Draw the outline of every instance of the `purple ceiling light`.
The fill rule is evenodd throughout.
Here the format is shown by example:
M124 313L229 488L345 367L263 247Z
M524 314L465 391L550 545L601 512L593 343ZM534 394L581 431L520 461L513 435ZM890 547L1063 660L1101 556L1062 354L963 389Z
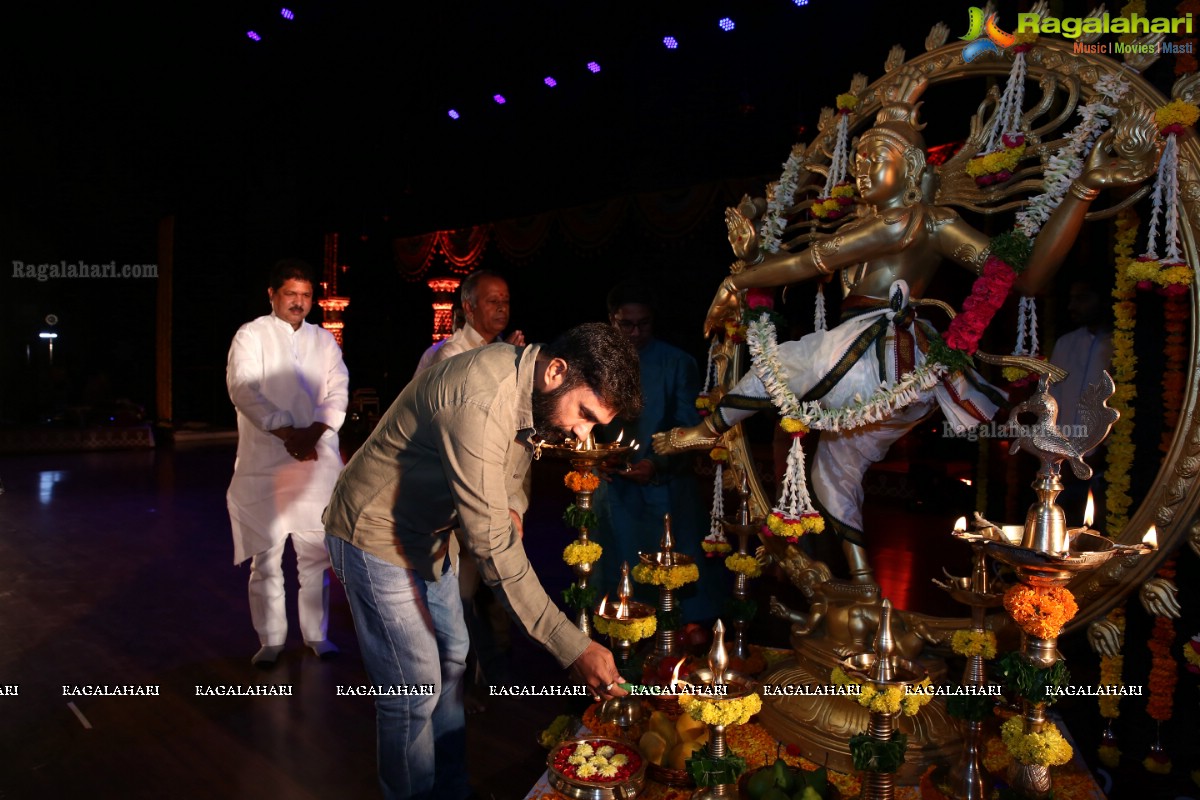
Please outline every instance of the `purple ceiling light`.
M598 73L602 70L600 66L596 61L592 61L587 64L588 70L594 74Z
M727 32L732 31L735 27L735 23L731 18L725 17L720 20L718 24L722 30Z
M248 38L254 41L261 41L261 36L252 30L251 30L246 33Z
M502 105L506 103L506 100L503 95L497 94L492 97L496 103Z
M557 81L551 76L547 76L544 80L544 84L549 87L553 88L557 85Z
M294 13L289 9L285 7L281 9L281 17L289 21L294 20Z
M663 44L669 49L673 50L678 48L678 41L675 37L671 36L666 36L663 40Z
M460 114L456 110L452 109L448 111L448 115L451 119L456 120L460 119Z

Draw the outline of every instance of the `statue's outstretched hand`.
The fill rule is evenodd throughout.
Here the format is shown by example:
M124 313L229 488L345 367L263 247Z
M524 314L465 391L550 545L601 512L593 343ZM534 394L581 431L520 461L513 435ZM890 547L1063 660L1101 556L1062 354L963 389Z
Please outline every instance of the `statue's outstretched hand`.
M759 258L759 235L752 221L739 208L726 208L725 216L730 244L736 257L745 262L752 262Z
M737 319L740 314L740 301L738 293L730 288L728 278L720 286L709 308L704 325L704 332L705 338L709 338L716 332L724 330L725 322L730 319Z
M1156 132L1134 123L1126 123L1106 132L1096 141L1079 180L1085 186L1092 189L1103 189L1115 187L1137 186L1153 175L1157 167L1160 150L1157 144Z

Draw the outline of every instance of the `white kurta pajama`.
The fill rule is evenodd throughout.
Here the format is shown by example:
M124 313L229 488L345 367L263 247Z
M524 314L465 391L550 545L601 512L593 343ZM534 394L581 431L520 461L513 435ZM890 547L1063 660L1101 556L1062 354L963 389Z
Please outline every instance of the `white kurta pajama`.
M326 639L328 600L328 560L321 517L342 466L337 433L344 421L348 400L348 374L334 336L318 326L303 322L298 330L271 313L242 326L235 336L228 356L227 388L237 411L239 439L233 479L226 495L233 533L235 565L252 558L249 592L253 624L263 645L283 645L287 629L281 560L286 539L290 534L297 554L300 587L299 618L305 642L318 642ZM317 461L297 461L270 431L285 427L304 428L317 421L330 427L316 443Z

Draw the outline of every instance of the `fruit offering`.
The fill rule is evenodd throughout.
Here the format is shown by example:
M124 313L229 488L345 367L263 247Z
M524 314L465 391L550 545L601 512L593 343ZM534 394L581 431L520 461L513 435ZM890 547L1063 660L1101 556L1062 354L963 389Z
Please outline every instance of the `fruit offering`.
M651 763L671 770L683 770L689 757L707 743L708 727L702 723L694 720L685 714L673 720L663 712L654 710L650 717L647 731L639 740L639 747Z
M826 770L822 768L809 772L789 766L782 758L778 758L771 766L764 767L750 774L744 785L745 795L750 800L823 800L829 796L829 786Z

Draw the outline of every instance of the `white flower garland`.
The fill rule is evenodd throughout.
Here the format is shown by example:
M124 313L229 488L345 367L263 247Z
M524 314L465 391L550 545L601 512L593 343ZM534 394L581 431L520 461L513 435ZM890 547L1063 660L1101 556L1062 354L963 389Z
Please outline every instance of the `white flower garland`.
M792 206L798 185L799 175L803 165L804 149L800 144L796 144L792 148L774 192L760 227L760 249L767 253L777 253L781 246L782 236L786 226L785 211Z
M723 466L719 461L716 466L710 522L710 533L704 540L716 544L728 541L724 535L722 521L724 517L723 480Z
M788 374L778 355L778 346L775 328L766 314L748 325L747 342L752 358L752 367L781 415L798 420L811 429L835 431L850 430L886 419L919 399L922 392L935 386L947 371L944 364L927 361L889 386L885 381L876 392L865 400L856 393L854 406L825 409L816 401L802 401L788 387Z
M826 310L825 298L823 290L824 284L818 282L817 289L817 293L815 301L814 316L814 329L818 331L823 331L827 329Z
M1016 228L1028 238L1033 240L1052 213L1061 203L1072 183L1082 171L1084 164L1083 156L1090 151L1096 140L1117 112L1117 105L1131 86L1117 75L1105 75L1098 80L1095 87L1101 98L1076 109L1082 119L1066 137L1067 141L1054 155L1049 156L1044 174L1043 192L1030 199L1028 206L1016 214ZM1038 355L1036 302L1034 298L1022 296L1019 303L1017 340L1013 355Z
M1065 196L1071 184L1080 174L1084 165L1083 155L1090 151L1095 141L1118 111L1117 106L1130 87L1130 83L1115 75L1104 75L1094 86L1101 98L1076 109L1082 119L1066 137L1067 143L1048 159L1044 174L1043 193L1031 198L1026 208L1016 215L1016 227L1030 239L1034 238Z
M1179 233L1178 182L1178 153L1177 134L1171 133L1166 136L1166 141L1160 161L1154 191L1152 213L1148 238L1148 247L1146 255L1157 261L1157 222L1160 211L1166 217L1163 235L1165 251L1162 259L1164 263L1183 263L1183 258L1180 248Z
M849 156L849 113L839 113L839 119L835 136L835 146L831 158L831 162L826 182L822 193L822 197L830 197L834 187L846 181L848 172Z
M1006 134L1015 134L1020 132L1020 120L1023 102L1026 67L1024 52L1017 52L995 116L982 152L986 155L996 151L1003 145L1002 136Z

